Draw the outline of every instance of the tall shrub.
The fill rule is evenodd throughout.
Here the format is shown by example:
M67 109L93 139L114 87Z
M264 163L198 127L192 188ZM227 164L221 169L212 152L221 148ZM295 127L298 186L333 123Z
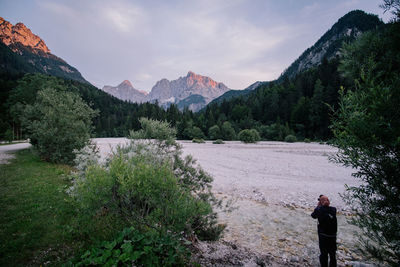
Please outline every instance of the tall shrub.
M247 129L240 131L238 135L239 140L246 143L254 143L260 140L260 137L258 131L254 129Z
M65 163L71 163L75 157L73 150L82 148L89 143L92 126L92 118L96 116L97 112L93 110L75 93L69 92L64 88L55 89L51 87L46 87L38 91L34 104L25 106L25 110L22 117L22 122L32 145L43 159L47 161Z

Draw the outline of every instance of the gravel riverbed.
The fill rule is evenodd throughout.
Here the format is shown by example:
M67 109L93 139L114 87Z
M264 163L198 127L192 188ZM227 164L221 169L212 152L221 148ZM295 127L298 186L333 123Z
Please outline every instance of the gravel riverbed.
M339 194L344 192L345 184L352 185L358 185L357 180L351 176L352 169L343 167L330 162L328 157L337 151L334 147L313 143L260 142L256 144L246 144L234 141L219 145L208 142L201 144L193 143L189 141L179 141L183 146L184 155L191 155L197 160L201 167L214 177L213 189L219 198L234 200L232 212L219 212L219 221L227 225L223 240L217 245L221 251L225 250L227 261L233 257L229 243L244 249L235 251L244 255L256 255L251 259L243 260L242 264L249 266L260 264L260 259L270 259L270 265L279 266L283 265L300 266L318 266L318 238L316 230L317 223L310 215L319 195L324 194L330 198L332 206L338 207L338 266L360 266L360 262L367 263L357 248L356 228L348 224L345 213L348 209ZM103 158L117 145L128 141L123 138L99 138L94 139L99 147ZM204 253L213 245L203 245ZM219 250L215 248L210 251Z

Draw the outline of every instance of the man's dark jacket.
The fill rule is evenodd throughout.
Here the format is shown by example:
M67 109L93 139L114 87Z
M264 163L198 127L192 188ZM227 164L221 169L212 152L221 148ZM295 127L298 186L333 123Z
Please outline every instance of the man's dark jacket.
M318 219L318 234L320 234L326 236L332 236L332 237L336 236L337 231L337 227L336 208L334 207L320 206L316 208L315 208L314 212L310 215L313 217L311 218Z

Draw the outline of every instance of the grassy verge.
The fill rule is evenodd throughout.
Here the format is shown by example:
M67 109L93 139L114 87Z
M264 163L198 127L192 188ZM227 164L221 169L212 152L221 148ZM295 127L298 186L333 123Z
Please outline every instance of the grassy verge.
M28 266L53 265L60 265L73 255L80 246L79 242L74 242L70 225L75 215L72 205L67 201L68 197L61 189L70 183L66 177L70 170L69 167L42 162L29 150L24 150L17 153L16 158L6 165L0 165L0 209L1 213L0 220L0 266Z

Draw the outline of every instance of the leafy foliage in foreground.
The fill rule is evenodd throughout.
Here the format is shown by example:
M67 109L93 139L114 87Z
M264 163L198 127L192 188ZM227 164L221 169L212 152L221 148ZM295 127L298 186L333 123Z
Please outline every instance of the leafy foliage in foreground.
M88 250L81 256L81 260L75 266L133 266L184 266L185 259L189 254L188 249L181 244L178 240L169 234L161 235L155 231L142 232L130 227L123 230L116 239L110 242L103 242L99 245Z
M357 42L346 46L343 52L344 57L340 69L346 78L353 81L353 90L346 91L342 90L339 109L333 124L333 128L339 153L334 160L357 170L353 175L363 182L360 187L348 187L345 200L352 205L357 216L353 219L353 223L362 229L364 235L360 236L365 252L377 259L389 263L394 266L400 266L400 181L399 177L400 169L400 64L400 22L391 23L382 33L377 31L366 34Z

